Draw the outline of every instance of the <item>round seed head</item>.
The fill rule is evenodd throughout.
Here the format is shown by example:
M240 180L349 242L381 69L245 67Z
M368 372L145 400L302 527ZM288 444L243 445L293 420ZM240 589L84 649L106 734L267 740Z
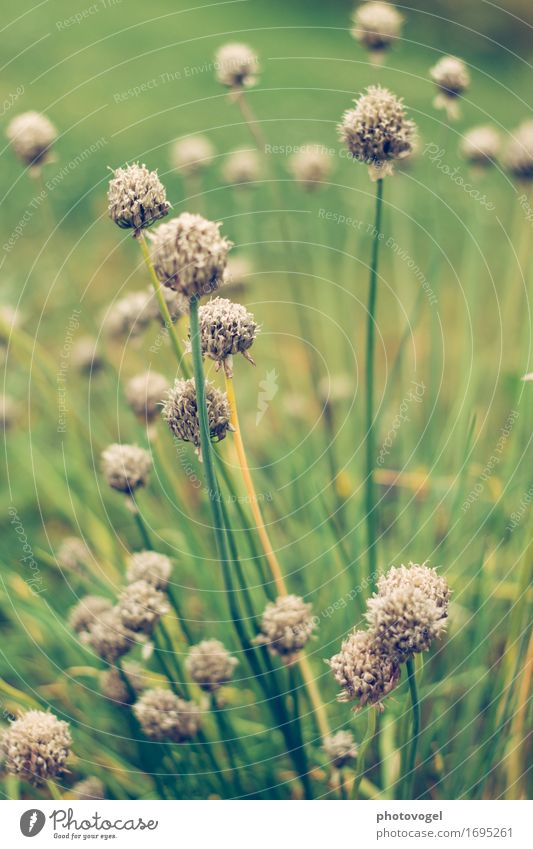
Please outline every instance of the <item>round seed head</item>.
M71 358L73 367L83 376L88 376L102 370L104 366L104 362L98 353L96 340L91 337L86 336L79 339L73 348Z
M200 688L211 693L229 681L238 662L219 640L211 639L203 641L192 647L186 661L186 668L193 681L198 684Z
M200 727L200 711L195 703L178 698L171 691L160 688L156 688L145 691L133 707L133 711L142 728L145 735L150 739L161 741L182 742L193 738L197 733Z
M259 63L256 55L250 47L241 43L227 43L218 50L215 57L216 77L218 82L225 86L238 89L244 87L250 87L254 85L259 71Z
M450 589L447 580L440 576L434 568L430 568L424 564L409 563L409 566L392 567L387 573L379 578L377 584L379 595L386 596L402 587L410 587L418 589L437 606L440 613L440 618L445 618L447 614L450 595Z
M0 395L0 427L6 431L10 430L15 425L19 415L19 406L10 395Z
M399 663L407 661L413 654L429 650L432 640L442 635L445 628L446 618L433 599L429 597L417 586L408 583L401 584L384 595L376 595L369 600L366 616L373 638L380 647L381 651Z
M219 288L226 267L227 255L232 243L220 235L220 223L211 222L199 215L183 212L180 216L158 227L152 236L152 257L157 275L162 284L188 297L200 297Z
M393 173L393 164L395 160L402 159L412 151L416 136L416 128L414 123L406 118L405 109L402 100L381 86L371 86L356 102L356 107L344 113L343 119L338 128L341 140L345 143L352 157L368 165L371 179L376 180Z
M224 289L231 288L236 291L245 288L247 280L254 270L251 263L246 257L239 256L229 257L223 280Z
M88 632L94 623L100 618L102 614L109 612L112 608L111 602L104 597L92 595L88 595L83 598L70 610L68 619L71 629L76 633L80 634Z
M178 170L187 175L194 175L199 173L209 166L214 159L215 151L211 142L206 136L200 135L194 135L176 141L172 147L171 158L173 166Z
M222 175L224 182L230 185L241 186L245 186L260 180L262 176L262 165L257 151L243 148L231 152L226 158L222 167Z
M146 485L152 465L151 456L147 451L135 445L119 444L111 444L102 454L102 464L103 472L109 486L116 490L130 495L138 488Z
M368 2L361 5L353 14L353 23L352 36L374 55L375 61L379 61L383 56L385 52L400 35L403 21L403 17L394 6L387 2Z
M267 645L271 652L278 655L287 662L291 662L302 648L306 645L312 635L316 625L311 613L311 605L304 602L301 597L294 595L279 596L276 601L268 604L263 614L261 625L261 633L256 639L257 643Z
M126 400L136 416L143 422L150 423L154 421L161 411L163 399L169 388L169 384L166 378L159 373L150 371L136 376L128 381L125 388Z
M163 591L167 588L172 570L172 564L170 560L167 556L151 551L141 551L135 553L129 558L126 575L128 583L133 583L140 580L147 582L158 590Z
M2 751L5 761L5 768L8 773L19 776L34 785L38 785L48 780L61 776L70 752L72 741L68 723L58 719L55 715L37 710L30 710L13 722L4 733L2 740Z
M155 316L153 292L140 291L131 293L115 302L105 319L105 329L111 338L137 338L144 332Z
M314 145L309 145L292 156L289 162L289 168L295 179L307 191L312 191L320 187L320 183L327 180L332 170L332 159L329 153L321 146L316 144Z
M476 127L467 132L462 140L460 148L462 154L468 163L474 166L480 166L484 167L493 164L499 155L501 147L501 138L496 128L490 125Z
M202 353L216 362L218 367L223 364L229 376L231 376L231 367L228 358L235 354L240 353L254 365L253 360L247 352L252 345L259 329L252 314L243 306L224 298L217 297L211 300L199 309L199 318Z
M332 735L325 738L323 744L323 749L329 762L336 768L340 769L345 766L357 757L357 748L352 734L348 731L341 730Z
M459 117L459 110L457 104L457 100L470 85L470 75L466 64L460 59L454 56L443 56L430 71L430 76L437 86L438 92L434 101L435 108L446 110L449 118L455 120Z
M163 408L163 417L176 437L186 442L190 442L198 449L201 445L196 392L194 379L184 380L178 379L167 395ZM226 395L206 380L205 390L210 433L212 438L220 441L225 438L227 432L230 428L230 410Z
M118 705L128 705L133 703L135 696L133 689L128 687L117 667L111 667L100 673L99 679L100 689L104 696Z
M113 663L128 652L133 646L135 642L135 634L127 629L123 624L116 608L112 608L100 614L93 622L88 631L81 634L83 641L101 658L109 663Z
M29 111L15 117L8 125L6 135L16 156L26 165L36 169L51 160L50 149L57 137L57 130L46 116L36 111Z
M342 689L338 701L358 701L357 710L367 705L376 705L395 688L400 678L400 667L393 658L381 652L371 633L359 630L353 632L343 641L340 651L329 660L328 664L332 669L335 679Z
M65 570L74 572L78 574L83 574L91 556L90 552L86 544L81 538L71 536L63 539L57 551L56 556L57 561L60 567Z
M80 781L73 785L72 790L73 797L77 800L91 801L92 800L105 800L105 788L103 782L98 778L94 776L89 777Z
M110 218L120 227L124 229L133 229L136 234L168 214L170 206L166 198L166 191L158 176L156 171L149 171L144 164L135 163L124 168L119 168L115 170L109 184L108 197L108 209Z
M526 121L515 131L506 148L504 158L504 165L511 175L516 179L523 182L530 182L533 178L533 121Z
M127 585L120 594L116 610L125 628L136 633L151 634L161 616L168 612L168 605L164 594L158 590L150 583L144 580L139 580Z

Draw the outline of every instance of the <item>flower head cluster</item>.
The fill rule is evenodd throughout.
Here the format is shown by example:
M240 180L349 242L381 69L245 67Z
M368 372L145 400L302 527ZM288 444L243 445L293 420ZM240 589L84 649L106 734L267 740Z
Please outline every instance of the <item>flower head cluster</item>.
M128 563L126 576L129 583L133 583L140 580L148 582L158 590L163 591L167 588L172 570L172 564L169 558L165 555L152 551L147 550L134 553L129 559Z
M389 2L376 2L364 2L353 14L353 25L352 33L353 37L369 50L373 60L378 65L383 59L385 52L400 35L403 17Z
M345 639L339 652L328 661L337 682L341 687L340 701L358 701L358 709L367 705L379 705L384 697L395 688L400 678L401 664L410 659L414 653L428 650L433 640L441 635L445 629L450 592L447 582L434 570L425 565L412 564L392 569L378 580L378 592L368 601L366 617L369 626L368 630L356 630Z
M289 167L296 181L301 184L306 191L312 191L319 187L320 183L324 182L330 175L332 168L332 156L321 146L317 144L307 146L293 155L290 160Z
M10 123L7 128L6 134L15 154L24 164L29 166L33 169L37 169L51 159L50 149L57 137L57 130L48 118L44 115L35 111L30 111L16 116Z
M137 291L129 294L114 303L105 319L105 329L111 338L137 338L145 331L154 317L153 292Z
M515 131L512 138L509 142L505 151L504 162L505 166L511 175L516 179L523 182L529 182L533 180L533 121L526 121Z
M329 762L337 769L341 769L357 757L357 750L352 733L348 731L342 730L332 735L325 738L323 744L323 749Z
M135 643L135 634L124 625L116 607L112 607L98 616L90 626L88 631L81 634L83 641L101 658L109 663L113 663L121 657L128 653Z
M231 679L234 670L238 662L218 639L204 640L192 647L186 661L186 667L192 680L202 689L208 692L213 692Z
M18 776L36 785L60 776L63 772L70 752L72 741L68 723L59 719L53 714L37 710L30 710L11 724L2 737L1 748L7 772Z
M100 616L112 609L112 604L107 598L100 596L92 595L88 595L84 597L70 610L68 620L70 626L73 631L81 635L87 633Z
M151 634L159 620L168 610L165 595L146 580L138 580L127 585L121 592L116 609L118 615L124 627L132 632L137 633Z
M210 165L213 160L215 153L212 143L206 136L200 135L194 135L176 141L173 146L171 156L174 167L186 175L193 175L198 174L203 170Z
M174 386L168 393L163 408L163 417L176 437L186 442L190 442L199 450L201 443L195 382L193 378L186 380L177 379ZM226 395L206 380L205 393L208 412L208 420L211 437L219 441L225 438L227 431L232 429L230 421L230 410Z
M146 691L133 706L133 711L143 731L148 738L159 741L183 742L194 737L200 728L200 711L195 703L181 699L170 691L162 688L155 688Z
M152 235L152 257L156 273L160 281L169 288L179 292L188 298L200 297L213 291L220 286L226 265L227 257L231 244L228 240L220 235L220 224L208 220L199 215L184 212L178 217L160 226Z
M218 82L227 87L237 89L254 86L259 69L259 65L257 57L253 50L245 44L232 42L224 45L218 50L215 57L216 75Z
M224 277L223 284L224 288L230 288L237 291L245 288L247 280L253 272L253 267L250 261L244 256L229 257Z
M376 180L393 173L393 161L406 157L412 151L416 136L415 123L406 118L404 102L388 90L379 86L370 86L356 102L356 107L345 112L338 129L341 138L353 158L368 165L371 179Z
M222 167L222 175L223 179L228 185L241 186L249 186L249 184L254 183L261 179L262 173L261 163L257 150L243 148L232 151L226 158Z
M136 416L140 421L149 424L155 420L161 410L163 398L169 387L168 381L164 376L156 372L149 371L131 378L127 383L125 389L126 400Z
M199 309L199 318L202 353L217 362L217 369L223 364L227 375L231 376L231 358L233 354L241 353L250 363L255 364L248 351L255 339L259 328L255 321L253 316L244 306L224 298L216 297Z
M80 574L83 574L85 568L90 560L91 556L90 552L85 542L79 537L70 536L63 539L56 553L56 558L59 565L62 569Z
M434 101L435 108L446 110L449 118L455 121L459 116L459 110L457 104L458 98L463 94L470 84L470 73L465 63L460 59L454 56L443 56L430 71L430 75L437 87L438 91Z
M311 638L316 624L311 612L311 605L305 602L301 597L291 594L278 597L276 601L268 604L263 614L261 624L261 633L256 639L256 643L266 645L272 653L278 655L287 663L291 663Z
M11 396L2 394L0 397L0 427L6 431L11 429L16 422L19 414L19 407L15 400Z
M109 184L108 197L108 210L110 218L120 227L124 229L133 229L135 234L150 226L156 221L167 215L170 208L166 198L166 191L158 176L156 171L149 171L144 164L135 163L124 168L116 169Z
M152 465L151 456L147 451L135 445L119 444L112 444L102 452L102 464L103 472L109 486L116 490L130 495L138 488L146 485Z
M103 800L105 799L105 789L101 780L95 776L91 776L80 781L73 785L72 792L75 799L84 801Z
M472 128L467 132L462 140L460 147L461 152L466 161L471 165L485 167L494 163L500 153L501 145L501 138L496 128L490 125L485 125Z
M144 674L140 665L133 662L128 663L124 662L122 666L122 674L118 667L111 667L101 672L99 679L100 687L101 691L104 696L120 705L128 705L133 703L138 695L144 690L146 686Z
M98 352L96 340L92 337L84 336L78 340L72 350L71 358L73 367L83 376L90 376L102 370L104 366L104 361Z

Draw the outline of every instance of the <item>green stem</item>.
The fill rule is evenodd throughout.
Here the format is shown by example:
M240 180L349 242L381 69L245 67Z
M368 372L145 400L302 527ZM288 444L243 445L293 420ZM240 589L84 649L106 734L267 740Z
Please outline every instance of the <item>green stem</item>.
M379 243L381 239L381 227L383 192L383 179L378 179L376 191L375 221L373 235L369 288L369 293L367 321L366 364L366 494L365 500L367 531L369 578L370 594L374 591L376 585L377 571L377 533L376 529L377 521L374 486L375 445L374 422L374 362L375 340L375 317L377 296Z
M413 719L413 726L405 779L405 788L404 799L412 799L413 786L415 774L415 766L417 749L420 730L420 706L418 698L415 667L412 656L407 662L408 681L412 705Z
M131 498L131 507L133 514L134 520L139 530L143 545L146 550L153 551L153 546L150 535L143 518L132 496Z
M49 779L47 782L47 787L50 793L51 797L55 800L59 801L63 801L63 799L60 791L56 784L53 780Z
M369 707L367 713L367 727L365 735L359 747L357 759L357 768L352 791L353 798L357 799L361 782L364 775L365 759L365 755L369 745L374 736L376 729L376 725L377 709L373 707Z

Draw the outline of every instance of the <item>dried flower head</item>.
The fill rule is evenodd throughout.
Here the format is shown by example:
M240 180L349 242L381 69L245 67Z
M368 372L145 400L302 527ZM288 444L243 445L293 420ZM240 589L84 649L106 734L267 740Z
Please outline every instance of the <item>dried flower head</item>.
M186 175L194 175L199 173L211 164L215 155L215 150L210 140L205 135L193 135L176 141L172 148L171 155L172 165Z
M127 585L120 594L116 610L125 628L135 633L151 634L161 616L168 612L168 605L164 594L146 580L138 580Z
M83 574L86 567L91 558L90 552L85 542L79 537L70 536L63 539L56 553L57 562L61 569L74 572L78 574Z
M124 168L119 168L115 170L109 184L108 197L108 209L110 218L120 227L124 229L133 229L135 235L169 213L170 206L166 198L166 191L158 176L156 171L149 171L144 164L135 163Z
M105 318L105 329L111 338L138 338L146 329L155 316L153 290L149 292L143 291L131 292L123 298L115 302Z
M152 465L151 455L145 450L135 445L119 444L112 444L102 452L102 464L103 472L109 486L118 491L131 494L138 488L146 485Z
M105 788L103 782L98 778L94 776L91 776L80 781L73 785L71 793L72 792L74 799L86 801L97 800L105 800Z
M416 135L415 123L407 119L402 99L398 98L388 90L379 86L370 86L356 102L355 108L345 112L339 128L340 139L345 143L352 157L368 165L371 179L376 180L393 173L393 161L406 157L412 149Z
M404 17L388 2L366 2L356 9L353 15L353 25L352 33L353 37L369 50L374 64L382 63L386 50L390 48L394 41L399 38Z
M130 705L135 701L136 695L134 689L128 685L118 668L114 667L110 667L100 673L99 679L100 689L104 696L118 705Z
M200 297L213 291L220 286L226 266L227 256L231 243L219 234L220 223L211 222L199 215L183 212L180 216L162 225L151 235L152 243L152 257L158 278L167 287L179 292L189 298Z
M110 601L104 597L93 595L88 595L83 598L70 610L68 619L71 629L76 633L80 634L88 632L92 626L99 618L103 614L112 610L112 605Z
M254 86L259 69L259 63L256 55L250 47L241 43L227 43L218 50L215 57L216 77L218 82L225 86L236 89Z
M217 362L217 369L223 364L227 375L231 376L231 356L240 352L250 362L255 365L254 361L248 352L253 343L260 328L256 323L252 314L243 306L224 298L216 297L199 309L199 321L202 353Z
M109 663L113 663L128 652L135 643L135 634L124 626L116 608L112 608L100 614L90 626L88 631L81 634L83 641L101 658Z
M164 396L169 388L169 383L164 376L156 372L149 371L131 378L127 383L125 389L126 400L136 416L141 422L150 423L154 421L161 411Z
M128 565L126 575L128 583L133 583L140 580L145 581L149 583L158 590L163 591L167 588L172 570L172 564L169 558L165 555L152 551L145 550L134 553L128 560Z
M16 156L26 165L36 170L51 160L50 149L57 137L57 130L46 116L36 111L30 111L16 116L8 125L6 135Z
M0 397L0 428L6 431L10 430L15 425L19 415L19 406L15 400L11 396L2 394Z
M350 731L341 730L332 735L325 738L323 744L323 749L329 762L337 769L341 769L357 757L357 748L353 736Z
M405 662L415 653L428 650L433 640L442 635L445 628L446 620L442 607L438 607L435 601L416 585L409 583L401 583L385 594L374 595L368 602L366 616L373 639L379 646L381 651L399 663Z
M53 714L37 710L30 710L13 722L4 733L2 739L2 753L4 757L6 771L28 781L34 785L38 785L48 780L61 776L71 749L72 741L68 723L59 719Z
M293 155L289 161L289 168L295 179L307 191L312 191L320 187L321 183L327 180L332 170L333 165L332 158L328 150L318 144L309 144Z
M400 668L395 659L381 652L373 634L367 631L355 630L343 641L340 651L328 661L337 683L343 688L338 701L358 701L357 710L367 705L376 705L397 686L400 676Z
M430 71L430 75L439 90L434 101L435 108L446 110L449 118L455 121L459 116L459 109L456 101L470 85L470 75L466 64L460 59L454 56L443 56Z
M262 176L262 165L257 151L253 149L240 148L229 153L225 160L221 169L224 182L230 185L241 186L247 186L260 180Z
M235 291L239 291L245 288L247 280L253 272L253 267L248 258L241 256L229 257L222 284L225 289L230 288Z
M499 155L501 147L501 138L497 129L490 125L485 125L473 128L465 134L461 142L460 149L463 156L470 165L484 167L493 164Z
M445 618L447 614L450 595L450 589L447 580L438 574L436 570L425 565L411 563L407 566L393 567L384 575L378 579L377 586L379 595L386 596L401 587L411 587L419 589L426 597L435 603L440 613L440 618Z
M533 121L526 121L515 131L506 148L504 158L504 164L506 168L513 177L519 181L524 182L529 182L533 180Z
M300 597L292 594L278 597L276 601L268 604L265 609L261 623L261 633L256 639L257 643L267 645L271 652L280 656L287 662L291 662L312 636L316 623L311 613L311 606Z
M197 399L194 378L186 380L176 380L174 386L168 393L163 409L163 416L175 436L183 441L191 442L198 450L201 444L197 405ZM232 429L230 422L230 410L226 395L206 380L205 393L208 412L208 418L211 437L219 441L225 438L227 431Z
M218 639L204 640L192 647L186 661L186 668L193 681L198 684L200 688L211 693L229 681L238 662Z
M97 349L97 343L95 339L91 337L85 336L78 340L73 347L71 357L71 361L74 368L83 376L89 376L103 369L104 362Z
M198 706L192 702L181 699L168 690L160 688L155 688L146 691L133 706L133 711L146 736L151 739L161 741L166 740L179 743L193 738L197 733L200 727L200 712Z

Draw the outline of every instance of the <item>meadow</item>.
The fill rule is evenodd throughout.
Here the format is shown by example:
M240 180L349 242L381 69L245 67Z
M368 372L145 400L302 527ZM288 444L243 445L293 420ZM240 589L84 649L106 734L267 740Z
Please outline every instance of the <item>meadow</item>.
M18 114L37 109L58 128L45 163L22 163L7 138L2 148L0 182L2 200L0 350L4 378L0 564L0 726L5 735L30 711L47 712L68 725L55 773L27 755L17 772L4 741L0 788L3 798L216 799L530 799L533 648L531 568L531 420L531 261L533 152L517 128L530 118L531 67L511 46L483 36L483 8L477 33L405 8L402 34L379 63L350 33L352 4L227 2L200 7L105 0L77 9L62 1L23 8L3 30L2 133ZM328 663L354 629L372 628L378 577L410 562L434 568L450 589L445 629L434 620L434 639L393 659L385 694L339 701L340 685ZM370 180L366 161L355 160L337 132L344 113L374 84L400 97L419 138L410 156L396 160L394 174ZM159 229L185 213L204 216L232 246L205 289L169 321L160 301L184 284L161 270L167 245L156 246ZM111 220L107 191L118 170L139 163L156 175L172 208L149 228ZM211 294L245 306L255 319L253 346L229 361L198 355ZM223 430L213 442L202 392L191 425L200 438L196 446L177 437L176 412L161 411L167 386L203 372L217 389ZM470 75L455 116L434 107L436 88L429 70L448 53L462 57ZM216 52L231 41L249 45L260 67L249 88L220 84ZM169 559L171 574L154 584L145 606L124 596L132 582L132 554L150 550ZM115 444L140 446L150 457L137 485L112 483L105 451ZM95 634L120 598L128 649L115 656ZM465 157L465 137L479 125L492 125L499 150L490 162ZM301 620L281 636L264 610L288 593ZM212 145L192 167L176 161L176 144L200 134ZM190 648L217 639L229 651L204 658L211 680L203 679ZM163 377L155 414L148 410L148 383L129 384L146 373ZM508 153L517 142L531 169L518 176ZM319 178L301 178L309 152L319 152ZM82 608L87 595L106 600L98 612ZM168 706L154 709L141 700L154 691ZM252 172L242 183L232 175L232 164ZM161 731L175 710L183 721Z

